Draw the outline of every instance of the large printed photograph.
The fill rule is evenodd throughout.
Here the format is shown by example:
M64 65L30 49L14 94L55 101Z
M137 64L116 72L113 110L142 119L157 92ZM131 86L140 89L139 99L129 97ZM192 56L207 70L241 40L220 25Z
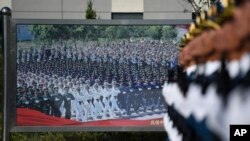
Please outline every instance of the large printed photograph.
M17 59L16 106L16 126L94 126L98 127L103 126L129 126L133 127L144 126L163 126L162 118L166 112L166 104L162 94L162 88L164 83L168 81L169 70L174 69L178 63L178 56L181 37L185 34L187 30L185 25L120 25L113 26L109 25L50 25L17 25L16 30L17 35L16 40Z

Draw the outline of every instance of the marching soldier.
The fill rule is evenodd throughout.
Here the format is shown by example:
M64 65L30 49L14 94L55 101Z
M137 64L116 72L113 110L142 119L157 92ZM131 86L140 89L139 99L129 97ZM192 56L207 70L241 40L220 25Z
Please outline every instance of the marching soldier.
M71 117L71 104L72 100L75 100L74 96L70 93L69 92L69 88L67 85L65 88L65 94L63 96L64 103L65 113L65 118L70 119Z
M121 92L120 93L119 95L118 93L118 103L121 109L125 110L126 108L126 96L128 92L128 89L125 85L123 81L120 82L120 87L119 88Z
M57 60L60 58L60 53L58 49L55 49L54 56L55 57L52 59Z
M45 89L42 97L42 104L41 102L42 108L42 112L48 115L50 115L51 102L49 93L48 89Z
M160 84L158 80L156 79L153 80L154 92L155 90L154 97L155 107L157 107L160 111L161 109L161 105L162 103L161 102L163 97L162 96L162 92L161 94L162 89Z
M142 101L143 95L142 97L143 93L143 87L140 81L141 80L138 80L136 85L136 89L137 89L135 94L134 97L133 105L134 107L135 113L138 113L139 111L140 104L141 106L143 103L143 99Z
M60 52L61 56L61 60L67 59L66 58L66 51L63 49L61 49Z
M64 95L63 85L64 87L63 83L59 83L58 93L61 93L59 94Z
M93 117L97 117L98 115L96 114L99 114L99 116L103 116L103 109L104 109L103 105L101 101L101 96L99 88L97 83L95 84L94 85L94 89L92 90L93 94L93 99L94 99L93 103L95 108L95 116Z
M26 93L23 92L20 86L18 89L17 87L17 107L26 108L31 108L31 96L30 96Z
M153 110L154 112L156 105L157 100L156 97L156 91L157 87L156 89L157 85L156 87L157 84L152 81L153 82L149 82L148 85L149 85L148 90L149 103L150 105L149 106L152 112Z
M72 54L70 49L67 49L66 51L67 55L66 56L68 60L71 60L72 58Z
M126 96L126 111L129 116L131 113L130 109L132 104L132 99L133 101L135 91L133 86L132 81L129 81L128 90L128 92Z
M145 113L147 109L147 107L150 103L150 101L152 97L153 91L152 93L152 88L149 83L147 79L146 79L143 85L143 86L145 90L143 93L143 99L142 97L143 101L143 107ZM153 105L151 102L152 105L150 106L154 106Z
M54 94L52 94L51 101L52 105L51 103L52 111L52 115L56 116L57 117L61 117L61 113L62 114L60 110L61 104L62 106L63 99L62 95L58 92L58 87L55 87L54 90Z
M113 111L118 110L116 111L121 112L120 108L119 108L117 103L118 103L117 97L118 95L121 91L117 88L116 83L115 81L112 82L111 95L110 99L111 101L111 108L113 113L116 113Z
M48 92L51 93L54 91L54 83L52 83L49 85Z
M24 108L23 107L23 102L24 104L23 98L23 94L21 92L21 87L19 86L17 86L17 92L16 97L17 105L15 106L20 107Z
M90 87L89 85L85 85L85 89L84 96L86 99L82 102L84 102L85 114L86 120L88 120L89 113L90 115L93 119L94 120L96 119L96 115L95 112L96 114L95 108L92 102L93 96L92 92L90 91Z
M86 121L86 117L84 117L85 110L84 109L84 101L86 101L86 97L81 94L81 88L77 87L79 88L76 88L75 101L76 99L76 106L77 110L76 115L76 120L79 121Z
M42 111L42 102L41 104L42 100L38 90L36 90L34 91L34 95L31 99L31 103L33 105L31 107L35 110L43 112Z
M73 95L74 98L76 94L76 90L73 86L73 83L71 82L69 82L68 85L69 89L69 93ZM75 100L71 100L71 111L70 109L72 116L75 112L76 114L77 109L76 105L76 101ZM74 81L73 78L72 81Z
M107 113L106 113L107 111L111 119L113 117L113 113L111 109L110 102L110 93L111 95L110 90L108 87L108 83L106 82L104 82L104 87L102 91L103 95L103 102L105 107L104 110L104 117L106 117Z
M82 51L80 50L79 49L77 57L78 61L82 61L82 56L83 58L82 54Z
M26 57L26 51L24 50L23 49L22 53L21 57L22 55L21 60L22 61L20 62L25 63L26 59L25 61Z

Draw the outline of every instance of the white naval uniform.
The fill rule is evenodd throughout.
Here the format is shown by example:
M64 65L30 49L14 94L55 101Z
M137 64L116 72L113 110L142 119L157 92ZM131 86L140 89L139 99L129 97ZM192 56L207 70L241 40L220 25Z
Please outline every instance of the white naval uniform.
M85 113L86 121L88 119L89 113L92 118L93 116L94 121L96 119L95 108L91 101L92 101L93 95L90 93L86 91L85 91L84 95L85 99L83 102L84 103Z
M78 55L78 60L81 60L82 59L82 55L80 51Z
M26 59L28 63L30 60L30 54L28 52L26 56L28 58Z
M67 52L67 56L66 54L67 59L71 59L72 57L72 55L70 51L68 49Z
M73 51L72 60L75 61L76 61L77 52L75 51Z
M38 52L38 57L36 61L39 62L41 61L41 51Z
M77 102L76 100L71 100L71 115L75 115L73 114L77 112L77 104L76 106ZM74 98L77 94L77 93L75 89L71 88L69 90L69 94L70 92L73 96Z
M65 117L66 110L64 106L64 102L63 100L59 109L61 113L61 117ZM65 92L61 89L59 87L58 93L62 95L63 96Z
M84 101L86 101L85 98L86 100L85 96L81 95L81 93L76 92L75 95L75 99L76 103L75 101L77 111L76 112L76 120L79 121L86 121L86 116L82 115L85 113L84 105Z
M110 117L112 118L113 117L113 113L110 105L110 100L111 90L109 88L105 88L102 90L103 98L103 102L105 106L104 111L104 115L105 117L107 113L105 112L108 112Z
M23 51L21 61L23 63L25 63L25 53Z
M21 63L20 62L19 57L20 59L20 55L17 51L17 64Z
M102 117L103 113L102 111L104 108L100 98L101 97L100 92L99 90L93 89L93 94L94 102L93 103L95 107L95 115L96 117L98 112L100 116L101 115Z
M117 88L112 87L111 90L111 96L110 101L111 99L111 106L112 104L111 108L114 114L114 110L118 110L116 111L121 112L120 108L118 107L117 102L118 101L117 98L118 95L121 91Z
M58 94L59 93L62 95L64 95L64 91L62 87L61 89L59 86Z
M55 59L58 59L59 57L59 51L56 50L54 56Z
M61 60L63 60L66 53L64 50L62 51L61 52Z

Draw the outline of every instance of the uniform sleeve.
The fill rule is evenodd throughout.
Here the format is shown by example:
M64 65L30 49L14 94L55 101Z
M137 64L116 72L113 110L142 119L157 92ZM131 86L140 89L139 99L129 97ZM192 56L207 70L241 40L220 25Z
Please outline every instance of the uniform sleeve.
M71 100L75 100L75 97L71 94L70 93Z
M81 96L79 95L75 97L76 99L80 101L84 101L86 97L86 99L89 97L85 96Z

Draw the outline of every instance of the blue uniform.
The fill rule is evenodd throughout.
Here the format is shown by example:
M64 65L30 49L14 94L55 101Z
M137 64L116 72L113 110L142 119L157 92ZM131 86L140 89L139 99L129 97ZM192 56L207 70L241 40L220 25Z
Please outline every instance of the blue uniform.
M143 99L142 101L143 95L143 88L141 84L137 84L136 87L136 91L134 95L134 100L133 104L135 112L137 113L139 109L140 105L144 104L143 103Z
M51 103L50 99L51 99L50 95L46 94L48 95L43 95L42 98L42 112L48 115L50 114Z
M130 113L130 109L132 104L133 96L135 91L132 85L130 85L129 87L128 85L127 92L127 93L125 97L126 101L125 102L125 109L128 115L132 114Z
M52 114L57 117L61 117L61 115L60 108L63 101L63 99L62 95L58 93L59 94L56 94L52 95L51 102L52 100Z
M144 90L142 96L143 107L143 111L146 112L147 108L148 105L146 104L149 104L150 99L150 95L152 91L152 89L150 85L146 83L147 84L143 84L143 88Z
M120 109L126 109L126 103L127 99L128 87L123 85L124 86L122 86L119 88L121 92L120 93L118 96L118 103L120 107Z
M36 95L34 95L31 99L32 108L35 110L42 112L42 100L40 96Z
M71 100L74 100L75 99L73 95L70 93L65 93L63 96L64 103L64 107L66 111L65 116L65 118L70 119L71 117Z
M151 111L153 111L156 105L155 103L156 99L155 101L156 92L154 88L155 88L155 85L153 84L149 84L147 88L147 92L148 90L147 94L148 100L147 98L148 102L148 106L150 107Z

